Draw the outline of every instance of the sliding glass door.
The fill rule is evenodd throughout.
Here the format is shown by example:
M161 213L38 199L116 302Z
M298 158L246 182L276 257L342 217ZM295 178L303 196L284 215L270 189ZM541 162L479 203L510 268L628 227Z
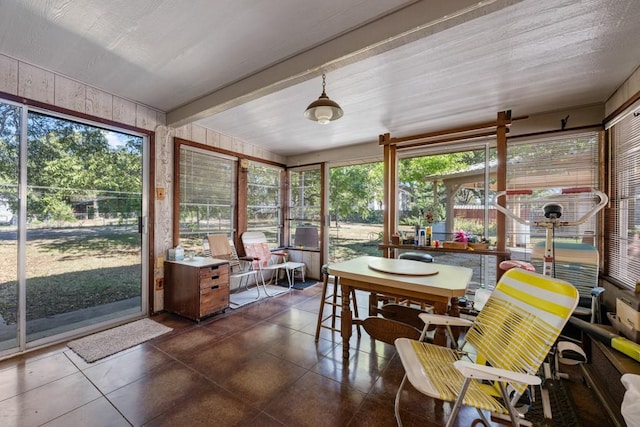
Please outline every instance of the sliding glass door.
M22 349L50 342L127 318L138 317L146 313L146 256L145 221L147 209L144 189L146 185L143 174L145 138L37 111L22 114L16 137L21 143L7 144L14 139L2 139L3 147L19 147L12 159L15 171L11 179L3 167L0 185L0 200L12 214L13 224L0 226L0 242L2 273L0 279L0 312L6 327L10 325L14 331L0 335L0 351L17 346ZM14 272L5 276L5 264L13 267L6 270Z
M19 343L17 324L19 311L18 288L18 229L17 225L18 215L18 195L20 148L20 134L22 115L22 108L18 106L4 103L0 103L0 354L9 349L17 348Z

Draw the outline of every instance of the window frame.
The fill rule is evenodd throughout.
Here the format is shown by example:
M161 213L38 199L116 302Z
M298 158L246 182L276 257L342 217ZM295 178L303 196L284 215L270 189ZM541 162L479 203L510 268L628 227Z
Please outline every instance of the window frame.
M247 170L247 198L246 207L247 231L264 231L269 243L279 247L283 245L283 238L282 234L283 222L283 206L282 202L283 184L283 168L256 161L250 161ZM275 212L275 223L268 227L252 228L250 223L249 212L251 208L266 210L270 210ZM276 193L273 206L268 204L269 199L264 200L265 204L257 205L250 204L251 192L251 187L259 187L276 188ZM252 170L258 167L264 169L273 169L276 175L276 183L272 185L265 183L260 184L252 182ZM272 233L267 232L269 228L276 228ZM275 235L275 239L271 238Z
M324 167L320 164L315 164L302 167L291 168L287 170L287 207L285 213L285 236L288 246L293 248L295 244L295 232L297 228L301 226L308 227L317 227L318 233L318 247L312 247L308 246L300 248L305 250L322 251L323 234L324 200ZM307 187L294 187L292 176L294 174L303 174L312 171L317 172L317 202L317 206L310 206L309 209L317 209L317 218L306 216L299 216L293 217L292 213L304 208L304 206L293 205L293 193L295 189L303 191L301 198L307 201L306 192ZM304 222L299 225L294 225L294 222Z

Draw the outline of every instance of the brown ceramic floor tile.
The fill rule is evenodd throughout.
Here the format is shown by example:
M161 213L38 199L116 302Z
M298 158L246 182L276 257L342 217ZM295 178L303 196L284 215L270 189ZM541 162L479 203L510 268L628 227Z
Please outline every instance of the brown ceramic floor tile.
M253 358L258 351L258 345L236 336L233 336L224 340L209 348L193 354L182 362L186 364L211 380L218 383L226 378L234 372L238 366L247 360Z
M352 350L350 354L349 364L345 365L342 358L342 350L341 346L337 346L318 362L312 369L316 373L350 386L365 393L369 392L390 361L372 353L368 353Z
M227 336L249 329L255 326L256 322L255 318L247 317L241 312L236 312L232 310L225 315L220 317L216 316L210 319L209 321L201 323L201 326L208 329L214 330Z
M176 329L188 328L193 326L193 321L183 317L172 314L167 312L165 312L154 315L151 319L166 326Z
M247 346L258 347L268 345L274 342L279 342L296 331L289 328L268 322L263 322L250 329L239 333L232 337L235 338L246 343Z
M176 403L172 403L170 410L154 418L145 425L151 427L186 425L190 427L225 426L234 426L245 423L254 419L259 412L230 393L216 386L211 385L197 393L192 394Z
M271 302L285 306L292 306L297 305L307 300L308 298L313 297L319 293L320 287L315 286L302 290L294 290L286 294L278 296L277 298L273 298Z
M254 418L241 423L235 427L281 427L285 425L276 420L267 414L261 412Z
M0 372L0 401L17 395L75 373L77 369L62 352L57 352L45 357L34 359L29 359L11 368L6 368Z
M388 404L381 404L371 399L367 399L360 408L349 424L349 427L368 427L372 426L381 427L393 427L397 426L394 413L393 402L385 402ZM440 427L446 424L442 422L433 422L404 410L401 414L401 419L404 427L420 426L421 427Z
M19 365L23 365L26 363L49 357L56 354L61 353L69 349L65 343L50 346L45 348L39 349L23 354L19 355L0 361L0 371L10 368L14 368Z
M242 364L238 364L227 377L220 380L221 386L261 409L264 409L266 404L274 400L279 400L283 392L292 384L305 374L306 370L289 362L266 353L257 353L252 358L245 360Z
M317 315L294 307L287 310L268 319L269 322L274 323L296 330L302 330L309 327L315 327L317 320Z
M159 369L164 369L167 365L173 361L170 357L151 346L138 346L135 350L126 353L117 358L113 358L98 365L87 368L83 372L89 379L103 394L107 394L117 389L141 378Z
M270 299L266 299L243 307L241 308L243 315L253 318L257 320L262 320L267 319L273 316L282 312L288 308L281 304L277 304Z
M335 348L336 344L327 340L321 339L316 343L313 336L300 332L296 332L279 341L272 343L265 348L265 352L293 363L304 368L309 369L318 363L324 356Z
M168 413L184 404L192 397L216 387L196 373L177 362L171 362L162 369L155 371L150 375L143 377L106 395L107 399L134 425L140 425L164 413Z
M296 308L302 310L310 312L317 316L317 314L319 310L319 296L316 298L309 298L302 301L295 305Z
M103 427L129 427L130 425L127 421L109 402L106 398L101 397L79 408L65 414L43 425L43 427L59 427L80 426Z
M301 427L307 426L320 427L325 426L329 427L346 426L361 405L366 395L350 386L311 372L310 371L277 398L265 411L267 413L286 425Z
M82 374L78 372L0 402L0 426L36 426L58 417L100 397L100 394Z
M152 342L153 346L178 359L183 359L187 356L200 351L203 348L207 348L226 337L226 333L219 330L217 331L212 328L207 328L199 326L189 328L165 335Z
M318 344L314 339L321 286L314 286L301 291L295 290L281 296L204 319L198 324L168 313L154 316L154 320L174 328L173 332L89 365L64 345L36 351L0 362L0 426L37 425L48 422L48 426L75 425L107 426L134 425L231 425L252 427L299 426L395 426L393 402L404 371L393 346L372 340L364 330L358 339L354 325L350 342L349 364L342 361L341 334L322 328ZM401 396L401 416L405 426L430 426L443 425L451 410L451 404L428 398L407 384ZM609 423L600 405L586 387L578 381L570 384L572 391L578 394L579 413L591 414L583 419L584 426L603 426ZM463 407L454 426L479 425L477 414L473 408ZM357 299L361 318L367 317L368 294L358 291Z

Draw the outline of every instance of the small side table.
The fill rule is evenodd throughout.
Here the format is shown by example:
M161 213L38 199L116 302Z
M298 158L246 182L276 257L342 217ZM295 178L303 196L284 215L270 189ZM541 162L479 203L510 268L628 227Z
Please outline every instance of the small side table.
M299 272L304 283L305 279L305 271L306 267L305 263L288 261L285 264L285 269L287 277L289 284L289 289L291 289L295 281L295 276L296 272Z

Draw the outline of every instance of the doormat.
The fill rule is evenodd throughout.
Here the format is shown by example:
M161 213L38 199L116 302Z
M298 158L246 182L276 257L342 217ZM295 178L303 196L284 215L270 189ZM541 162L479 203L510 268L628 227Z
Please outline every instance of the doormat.
M293 289L299 290L303 290L320 283L314 280L308 280L304 282L295 282L292 286Z
M265 285L269 296L265 295L264 289L260 285L260 292L258 298L258 292L255 287L248 290L243 291L230 294L230 303L229 305L231 309L236 309L241 307L270 297L288 293L289 291L288 287L285 289L279 286L271 285Z
M88 363L91 363L142 343L171 331L172 328L165 326L150 319L146 318L107 330L76 340L71 341L66 345Z

